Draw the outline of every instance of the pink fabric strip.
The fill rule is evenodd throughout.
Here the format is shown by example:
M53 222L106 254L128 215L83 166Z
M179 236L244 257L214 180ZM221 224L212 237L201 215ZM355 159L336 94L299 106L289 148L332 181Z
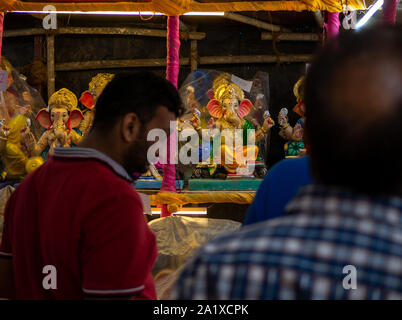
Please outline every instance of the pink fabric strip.
M383 10L382 19L382 23L385 24L395 24L396 22L396 15L397 5L399 1L400 0L384 0Z
M179 31L179 16L168 16L167 33L167 64L166 77L177 89L179 70L179 50L180 46ZM175 148L176 132L172 132L169 138L169 142L167 152L168 164L163 165L163 179L161 189L163 191L176 192L175 177L175 164L170 162L170 156L171 152L175 152ZM171 214L167 209L167 205L163 205L161 212L161 217L171 216Z
M0 12L0 63L1 61L2 53L2 49L3 33L3 27L4 17L4 13L2 12Z
M331 39L335 37L339 34L340 23L339 16L339 12L328 12L328 16L326 28L327 30L327 35L328 39Z

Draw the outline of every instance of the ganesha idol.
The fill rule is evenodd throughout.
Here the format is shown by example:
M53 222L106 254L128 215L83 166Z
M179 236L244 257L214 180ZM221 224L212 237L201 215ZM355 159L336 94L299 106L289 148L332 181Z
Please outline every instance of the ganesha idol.
M250 112L254 108L252 102L244 97L244 92L240 87L230 81L230 75L224 74L214 81L212 90L207 94L211 98L206 107L208 112L211 117L208 123L208 128L211 130L218 129L221 134L220 151L220 165L214 164L210 167L209 174L214 175L216 169L225 169L216 171L220 174L214 177L223 178L228 174L235 174L242 175L243 171L247 176L247 162L256 162L258 155L259 149L255 144L247 145L247 138L248 130L254 128L250 121L245 118ZM250 132L255 132L251 140L257 142L265 139L274 122L268 112L265 116L263 124L258 130ZM231 132L234 140L239 139L239 135L235 133L239 128L242 132L240 143L228 144L222 132ZM201 128L199 118L195 112L192 121L193 125L198 132Z
M1 175L2 179L13 180L18 180L24 177L24 176L31 171L26 166L29 155L20 132L23 128L27 126L27 118L22 115L18 115L13 118L5 125L5 121L2 121L0 125L0 153L4 166L4 170ZM32 158L30 162L31 166L38 163L42 164L44 160Z
M36 143L34 136L29 132L29 128L25 128L25 132L23 134L25 142L32 156L41 156L45 158L49 155L53 155L55 147L70 147L79 144L83 137L76 131L73 129L77 128L83 119L83 114L77 107L78 102L76 96L72 92L64 88L51 95L48 103L48 107L39 111L36 118L40 125L47 130L42 135Z
M80 96L80 101L86 108L83 115L84 117L83 121L80 124L79 129L84 137L88 134L91 128L94 119L96 102L99 97L106 86L114 77L114 74L103 73L99 73L91 79L88 90L82 93L81 98Z
M31 172L31 169L43 163L43 159L35 158L31 159L29 167L27 165L28 159L30 155L21 133L21 130L29 126L33 134L37 137L40 133L39 127L32 123L34 119L33 111L44 104L38 92L27 85L25 77L17 72L6 58L1 57L0 70L7 70L6 90L0 93L0 156L3 170L1 174L2 179L17 181L23 178L26 174Z
M280 127L279 135L288 142L284 145L285 155L286 158L294 158L299 157L305 154L306 152L304 141L304 132L305 112L305 108L303 99L303 95L304 77L301 77L294 86L293 91L297 101L297 105L293 109L294 112L298 114L301 118L297 122L294 127L291 127L288 121L288 116L287 118L288 111L286 108L282 108L279 113L278 120Z

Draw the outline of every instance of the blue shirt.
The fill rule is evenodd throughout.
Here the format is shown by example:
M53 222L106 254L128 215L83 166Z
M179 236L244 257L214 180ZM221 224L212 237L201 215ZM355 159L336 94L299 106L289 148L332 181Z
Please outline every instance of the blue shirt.
M269 170L258 190L255 198L253 202L250 206L246 215L243 225L248 225L259 222L278 217L283 215L285 207L289 201L293 199L300 187L307 185L312 183L312 179L309 165L310 161L308 156L304 156L304 157L292 159L286 159L279 162Z
M376 197L354 193L335 187L312 185L301 187L297 195L286 207L286 216L252 225L216 238L204 245L186 264L172 293L171 299L187 300L208 299L228 300L303 299L335 300L344 299L402 299L402 197Z

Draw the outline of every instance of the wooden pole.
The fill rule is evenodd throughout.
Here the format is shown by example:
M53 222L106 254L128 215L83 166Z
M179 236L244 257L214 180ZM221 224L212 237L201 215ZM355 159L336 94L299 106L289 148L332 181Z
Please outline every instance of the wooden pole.
M162 37L167 37L167 31L165 30L138 28L127 27L125 28L110 28L100 27L92 28L70 27L59 28L54 31L47 31L41 28L28 29L8 30L4 32L4 37L17 37L21 36L44 35L50 34L55 35L70 34L93 35L124 35L131 36L135 35L139 36ZM187 37L191 40L201 40L205 38L206 34L202 32L187 32L182 36L183 38Z
M319 35L318 34L310 33L288 33L274 34L267 32L263 32L261 35L261 39L264 40L274 40L274 39L278 41L319 41L321 40Z
M166 67L166 59L135 59L133 60L106 60L94 61L74 62L60 63L55 65L55 71L61 71L88 70L99 69L122 68L153 67ZM197 61L199 65L231 64L263 63L271 63L282 62L286 63L305 62L311 61L312 55L308 54L296 54L294 55L283 55L279 56L273 55L261 55L239 56L209 56L199 57ZM187 58L180 58L180 65L191 65L191 59Z
M324 24L324 19L321 11L320 10L313 12L315 20L317 25L320 29L322 29Z
M195 40L191 40L190 45L190 54L191 70L192 72L198 69L198 54L197 41Z
M34 60L44 61L45 55L46 57L45 51L45 47L44 43L45 41L45 37L41 35L37 36L34 36ZM40 83L40 84L35 85L35 87L41 95L42 96L44 96L44 92L43 91L44 87L44 83Z
M3 12L0 12L0 63L1 61L2 54L2 50L3 34L4 34L3 31L4 14Z
M281 31L281 27L276 25L275 25L262 21L242 15L233 13L231 12L225 12L224 15L225 18L236 21L255 26L259 28L271 31L277 32ZM283 31L289 31L288 29L282 28Z
M48 83L48 99L55 91L55 62L54 53L55 49L54 44L54 35L49 35L46 37L47 41L47 63Z

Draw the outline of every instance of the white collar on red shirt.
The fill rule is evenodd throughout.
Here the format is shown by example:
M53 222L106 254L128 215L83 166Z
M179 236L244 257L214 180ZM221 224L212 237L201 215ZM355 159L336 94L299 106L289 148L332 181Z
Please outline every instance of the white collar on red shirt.
M54 158L68 158L91 159L96 159L108 165L116 174L125 179L131 182L135 181L120 164L114 160L103 153L94 149L88 148L74 147L70 148L56 147L54 150Z

